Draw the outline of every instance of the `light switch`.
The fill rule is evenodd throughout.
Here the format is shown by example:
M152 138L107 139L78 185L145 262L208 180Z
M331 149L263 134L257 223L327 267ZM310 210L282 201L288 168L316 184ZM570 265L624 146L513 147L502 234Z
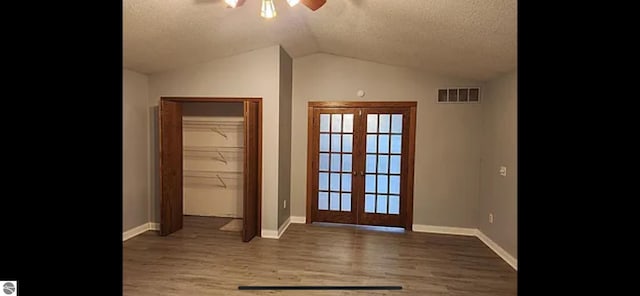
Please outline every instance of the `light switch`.
M507 174L507 168L505 166L501 166L499 172L501 176L506 176Z

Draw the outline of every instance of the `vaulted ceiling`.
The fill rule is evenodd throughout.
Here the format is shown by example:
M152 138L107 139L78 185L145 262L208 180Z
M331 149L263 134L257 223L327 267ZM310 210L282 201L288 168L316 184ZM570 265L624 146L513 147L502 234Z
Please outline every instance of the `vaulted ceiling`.
M123 0L123 17L124 67L139 72L149 74L229 56L279 44L294 58L321 52L382 63L426 70L430 72L450 76L485 81L515 68L517 48L516 0L328 0L324 6L314 12L303 5L289 7L285 0L274 0L277 14L272 20L260 17L261 0L247 0L243 6L236 8L227 8L223 0Z

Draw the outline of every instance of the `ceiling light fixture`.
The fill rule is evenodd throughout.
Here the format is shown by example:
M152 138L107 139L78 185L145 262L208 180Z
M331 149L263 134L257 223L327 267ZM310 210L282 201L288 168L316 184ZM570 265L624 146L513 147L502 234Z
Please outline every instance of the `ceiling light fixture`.
M244 0L224 0L225 3L229 6L233 8L238 7L244 4Z
M276 12L273 0L262 0L262 3L261 16L268 19L272 18L276 16Z
M301 2L306 6L313 11L315 11L321 7L326 3L326 0L286 0L290 7L294 7ZM261 12L261 16L265 18L270 19L277 15L274 3L274 0L262 0ZM234 8L240 7L244 4L245 0L223 0L229 7Z

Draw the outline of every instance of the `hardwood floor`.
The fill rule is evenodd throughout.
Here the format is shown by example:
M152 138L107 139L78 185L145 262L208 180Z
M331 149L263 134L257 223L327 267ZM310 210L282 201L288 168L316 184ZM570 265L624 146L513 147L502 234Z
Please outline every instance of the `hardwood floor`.
M217 230L230 219L184 216L184 229L165 237L158 236L157 232L149 231L123 243L123 295L368 295L517 295L517 272L475 237L407 232L393 232L365 229L361 227L292 224L279 240L256 237L249 243L242 243L240 233ZM392 291L255 291L237 290L240 285L401 285L404 289Z

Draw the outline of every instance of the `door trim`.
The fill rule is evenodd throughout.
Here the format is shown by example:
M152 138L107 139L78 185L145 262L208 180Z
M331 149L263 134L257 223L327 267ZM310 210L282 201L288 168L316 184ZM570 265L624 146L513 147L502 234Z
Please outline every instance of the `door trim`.
M257 232L256 236L261 236L262 198L262 156L263 120L263 109L262 98L254 97L256 98L228 97L183 97L161 96L158 105L159 107L163 101L169 101L181 103L196 102L253 102L258 103L259 108L258 113L258 121L259 125L258 132L258 182L257 187L258 193L257 208L258 206L257 217ZM156 155L159 159L159 174L162 175L162 165L161 154ZM160 130L160 126L158 126L160 135L162 135L162 131ZM246 200L243 200L243 206L245 207ZM162 186L162 182L160 182L159 186ZM162 209L162 204L160 206ZM162 216L160 220L162 221Z
M182 128L182 104L171 101L160 101L159 105L158 128L159 133L158 142L159 169L160 191L160 225L164 225L160 229L160 235L164 236L179 230L183 228L183 169L183 159L181 153L179 158L171 152L177 150L182 150L182 141L183 137Z
M313 181L314 175L312 168L312 164L314 157L310 151L318 144L312 136L313 130L314 108L374 108L397 107L409 108L409 144L409 148L407 178L406 202L404 207L399 210L404 213L404 221L401 223L406 230L411 231L413 223L413 202L414 180L415 146L417 103L416 101L399 101L395 102L391 101L333 101L329 102L321 101L310 101L308 104L308 116L307 121L308 125L307 138L307 176L306 185L307 189L306 204L306 224L312 223L312 197L313 193L311 185Z

